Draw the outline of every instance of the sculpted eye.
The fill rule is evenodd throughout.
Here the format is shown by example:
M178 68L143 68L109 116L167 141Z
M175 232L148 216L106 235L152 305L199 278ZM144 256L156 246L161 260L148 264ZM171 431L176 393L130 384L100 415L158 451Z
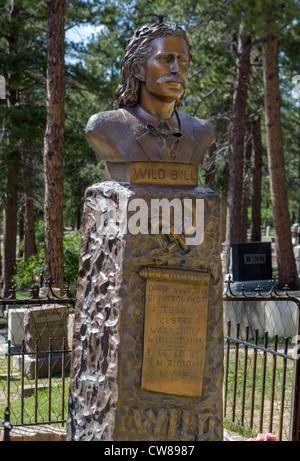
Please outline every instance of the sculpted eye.
M184 64L188 64L188 61L187 57L181 56L179 56L178 59L179 63Z
M168 63L172 61L172 56L166 55L162 55L157 58L159 61Z

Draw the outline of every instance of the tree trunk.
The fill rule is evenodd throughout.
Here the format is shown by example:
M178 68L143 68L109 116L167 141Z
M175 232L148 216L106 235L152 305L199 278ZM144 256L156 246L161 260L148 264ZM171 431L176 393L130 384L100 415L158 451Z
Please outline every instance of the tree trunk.
M251 143L250 139L247 139L245 145L245 160L244 164L243 185L242 205L241 214L241 235L240 237L242 242L247 242L248 220L249 195L250 189L250 181L251 159Z
M256 242L261 241L261 193L262 171L262 153L261 130L261 122L260 118L256 118L258 119L253 120L252 127L252 143L254 159L253 176L252 210L251 240L251 241Z
M82 210L82 206L78 204L77 206L76 219L76 230L80 230L80 229L82 225L82 215L81 217Z
M7 189L7 193L4 205L3 214L3 258L2 281L2 291L1 295L6 298L9 294L9 291L12 286L12 277L14 273L16 260L16 247L17 225L17 202L18 194L16 180L16 169L13 161L12 164L8 167L6 187Z
M34 213L33 200L32 196L26 193L24 194L25 206L25 257L27 258L36 254L37 252L35 234L35 228Z
M0 296L2 293L2 248L3 242L0 238ZM0 215L0 228L1 226L1 219L2 217L0 213Z
M271 14L267 14L264 26L264 36L262 44L263 54L264 105L265 111L266 137L271 196L275 234L275 244L277 255L280 285L288 284L291 289L295 289L299 282L292 245L286 179L284 161L283 145L281 123L279 77L277 35L271 31L272 19Z
M238 46L236 64L236 80L234 89L233 106L233 112L230 127L229 166L229 176L227 202L226 235L225 258L224 270L228 274L230 263L230 248L232 243L241 241L241 216L242 202L243 180L243 167L244 143L246 120L246 112L247 90L250 68L251 37L245 33L243 25L241 25L239 32Z
M24 192L25 214L25 257L27 258L36 254L37 252L35 233L34 205L33 202L33 187L32 183L31 172L33 167L32 162L32 155L29 148L24 149L24 158L25 170L23 182Z
M63 289L63 151L64 129L64 106L65 84L64 43L64 32L65 0L48 0L48 43L47 50L48 54L47 71L47 120L46 131L44 139L44 158L45 192L44 214L45 224L45 282L50 278L55 282L55 286Z
M214 187L215 176L216 170L216 143L213 143L208 151L206 166L205 175L205 187L212 188Z
M23 211L22 209L19 213L19 238L18 257L21 258L22 258L24 254L23 246L22 244L24 240L24 216Z
M6 184L6 196L3 205L3 253L2 268L1 295L6 298L9 294L9 290L12 286L12 277L14 272L16 260L17 221L17 204L18 194L17 167L18 153L12 146L7 163ZM17 104L17 92L13 87L11 74L6 79L6 95L7 109L12 110ZM7 52L9 55L13 53L17 38L18 31L14 29L7 38ZM16 17L20 9L16 6L11 9L10 14L11 18ZM11 135L10 129L7 129L6 134L9 144Z

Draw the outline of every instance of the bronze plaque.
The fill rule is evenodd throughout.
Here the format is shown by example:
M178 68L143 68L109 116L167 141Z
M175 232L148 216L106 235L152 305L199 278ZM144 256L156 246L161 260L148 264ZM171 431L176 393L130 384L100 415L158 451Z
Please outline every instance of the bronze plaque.
M139 275L146 280L145 314L142 373L141 388L147 390L162 393L189 396L201 396L204 364L205 358L209 276L208 272L146 267L140 270Z
M135 184L150 184L173 185L198 186L198 165L185 163L163 162L132 162L130 165L130 183Z

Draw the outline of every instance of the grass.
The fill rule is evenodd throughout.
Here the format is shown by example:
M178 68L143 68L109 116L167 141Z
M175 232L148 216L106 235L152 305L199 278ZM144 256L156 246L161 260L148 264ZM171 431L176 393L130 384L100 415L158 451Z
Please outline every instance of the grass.
M254 364L254 349L249 346L247 367L245 371L245 346L239 345L238 361L235 360L235 348L231 346L228 373L227 411L224 420L224 427L245 437L256 437L259 432L272 431L279 439L279 424L282 418L283 426L282 440L288 440L290 427L294 361L287 358L286 385L282 387L283 373L283 360L280 356L276 358L275 386L272 386L272 382L274 359L272 355L268 353L266 366L264 394L263 426L260 428L261 404L261 399L264 371L264 351L257 351L257 364L255 382L255 392L253 422L251 420L253 368ZM12 425L23 424L44 424L50 420L59 421L67 418L68 391L70 379L68 372L65 384L64 407L64 414L62 414L62 379L59 374L52 377L52 387L51 394L49 394L48 379L39 379L37 383L43 387L37 391L37 400L34 394L25 396L22 404L21 395L21 373L13 368L10 383L10 417ZM8 384L7 379L7 358L3 353L0 357L0 419L4 415L4 411L7 405ZM25 377L24 386L30 385L34 390L35 382ZM271 431L269 417L272 406L274 410ZM244 414L242 408L244 378L246 377L244 399ZM281 402L284 392L284 405L281 409ZM270 340L267 348L272 348L272 341ZM49 412L49 400L51 396L50 415ZM279 342L278 350L282 350ZM236 390L235 402L233 396ZM23 420L20 418L23 412Z
M12 370L10 381L10 421L12 425L25 424L23 425L36 424L43 424L49 421L59 421L66 419L67 413L69 381L70 383L69 373L66 373L65 384L65 393L62 397L63 381L61 375L57 374L51 378L51 391L49 394L49 382L48 378L44 378L38 379L38 388L36 397L34 392L35 386L35 381L25 377L24 381L24 385L26 393L22 402L21 395L21 387L22 383L21 376L21 372ZM4 355L0 355L0 415L4 415L4 413L7 403L8 384L7 379L7 360ZM64 405L64 413L62 410L62 402ZM30 386L30 394L27 393Z
M57 386L51 388L51 396L49 393L49 389L46 382L44 389L37 391L37 407L35 404L36 400L34 395L24 398L23 420L22 424L31 424L37 422L39 425L49 421L60 421L66 419L68 396L65 392L64 403L64 412L62 412L62 392L61 394L62 387L59 383L60 377L56 376L56 382ZM11 401L10 410L11 417L10 418L12 425L16 424L21 421L22 410L21 406L20 389ZM50 396L51 398L51 406L49 407ZM34 389L34 383L32 383L32 389ZM40 379L39 384L42 384Z
M289 439L292 399L294 364L294 360L287 359L286 378L285 384L283 387L283 358L279 357L275 359L268 354L266 365L266 369L264 371L264 354L261 350L257 354L256 375L253 371L254 367L254 353L251 347L248 351L248 361L246 370L245 368L245 351L241 347L239 351L238 361L235 361L234 349L231 349L228 372L228 378L227 409L225 417L225 421L228 426L231 426L233 431L247 437L251 437L255 436L260 432L272 432L279 438L285 441ZM255 385L255 396L252 402L252 391L253 381ZM280 424L281 420L283 425L282 436L280 433ZM273 415L270 420L271 411L273 411ZM234 392L237 394L234 399ZM276 361L276 370L274 366ZM264 398L262 401L262 394Z
M0 421L8 404L7 397L9 393L10 422L14 425L24 424L44 424L49 421L58 421L65 420L67 416L68 394L70 377L68 372L66 375L64 384L61 375L57 374L51 377L51 382L46 378L41 378L37 380L38 388L35 395L35 381L26 375L22 381L21 371L17 368L13 368L14 362L10 357L10 365L11 369L9 381L7 378L8 362L8 358L0 347ZM0 318L0 342L5 344L7 340L7 323L7 318ZM17 299L24 299L30 295L29 291L17 292ZM25 391L22 399L22 385ZM49 392L49 383L51 386L51 392ZM64 385L64 395L62 395L63 390ZM30 393L26 388L30 388Z
M260 428L261 394L262 390L263 364L263 352L258 352L257 366L255 383L256 391L254 403L253 425L250 424L251 408L251 396L253 373L253 352L248 352L249 361L246 373L245 400L245 411L242 419L242 403L244 376L244 363L245 353L241 348L237 368L237 372L234 356L234 350L232 350L229 364L227 410L224 420L224 427L247 438L256 436L260 432L269 431L269 418L272 395L274 399L274 411L272 432L278 437L282 391L282 359L277 357L277 369L274 389L272 386L273 358L268 356L267 362L265 386L265 396L263 418L263 429ZM24 397L23 421L21 418L22 411L21 390L21 373L13 371L10 384L10 403L11 421L12 425L23 424L42 424L49 421L49 398L48 379L38 379L38 385L44 388L37 390L37 409L35 404L36 400L34 394ZM62 415L62 379L60 375L52 376L51 405L50 420L55 421L66 419L68 401L69 373L67 373L65 385L64 408L65 415ZM284 404L283 427L283 440L289 439L291 401L292 397L293 361L288 359L287 368ZM7 362L5 356L0 356L0 414L4 414L7 403ZM236 410L233 418L233 391L236 383ZM24 386L29 385L34 389L35 384L34 380L24 379Z
M224 420L223 424L223 428L228 430L229 433L234 433L239 435L244 438L248 439L250 438L254 438L257 436L257 432L248 428L241 427L241 425L237 423L234 423L230 421Z
M30 297L31 293L30 294L29 290L19 290L17 291L16 292L16 298L19 299L26 299Z

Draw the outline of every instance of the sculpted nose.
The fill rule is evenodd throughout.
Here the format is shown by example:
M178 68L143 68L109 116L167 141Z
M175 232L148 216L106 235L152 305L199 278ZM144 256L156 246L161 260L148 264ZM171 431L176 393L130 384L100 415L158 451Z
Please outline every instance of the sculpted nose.
M175 74L180 72L180 68L179 63L177 57L174 57L174 58L171 63L170 69L171 73L175 73Z

